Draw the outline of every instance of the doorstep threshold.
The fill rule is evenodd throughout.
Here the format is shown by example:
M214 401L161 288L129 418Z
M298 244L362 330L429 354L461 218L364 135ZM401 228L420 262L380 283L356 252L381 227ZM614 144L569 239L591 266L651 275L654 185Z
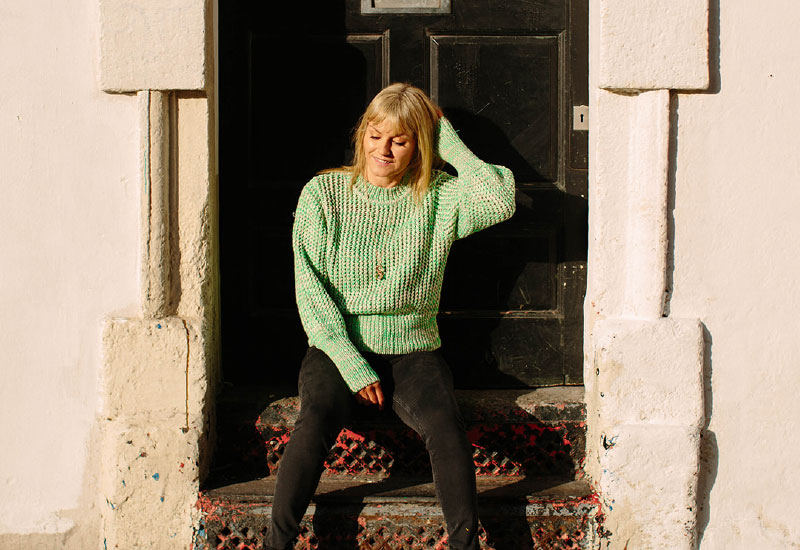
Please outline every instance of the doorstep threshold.
M435 488L431 480L408 478L390 478L373 482L366 482L362 480L322 478L313 500L317 502L331 501L368 503L393 501L426 503L436 501ZM477 480L478 498L519 501L548 500L556 501L581 499L591 497L592 491L587 480L569 480L553 477L536 477L528 478L479 476ZM242 502L271 502L274 495L276 476L270 476L244 482L231 484L206 491L202 494L212 499Z

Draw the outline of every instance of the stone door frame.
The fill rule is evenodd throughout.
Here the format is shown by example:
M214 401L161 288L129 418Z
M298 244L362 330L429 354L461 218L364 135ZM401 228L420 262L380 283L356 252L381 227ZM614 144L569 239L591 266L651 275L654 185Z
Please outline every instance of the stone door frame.
M600 495L605 519L603 548L695 548L700 432L703 426L703 325L696 319L673 319L668 311L671 229L669 198L676 167L677 92L709 89L709 0L590 0L590 115L589 254L584 336L587 419L587 471ZM100 0L100 88L109 93L136 94L140 113L142 314L135 318L108 318L103 337L104 352L101 473L98 505L102 511L102 537L106 548L190 548L195 542L199 511L194 508L213 442L214 398L219 378L219 274L215 104L216 0Z

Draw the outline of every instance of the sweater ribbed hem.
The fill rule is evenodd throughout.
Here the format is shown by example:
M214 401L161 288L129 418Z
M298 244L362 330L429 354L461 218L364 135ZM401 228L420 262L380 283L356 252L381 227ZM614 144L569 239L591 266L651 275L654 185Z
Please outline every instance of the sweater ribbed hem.
M435 316L427 317L417 314L407 315L343 315L348 334L352 342L359 351L381 354L400 354L418 351L438 349L441 345L438 328Z

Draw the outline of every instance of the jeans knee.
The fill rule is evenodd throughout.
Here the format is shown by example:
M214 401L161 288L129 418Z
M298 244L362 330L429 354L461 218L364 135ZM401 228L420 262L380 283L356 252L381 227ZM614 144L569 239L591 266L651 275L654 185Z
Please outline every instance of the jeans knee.
M440 408L412 408L400 407L398 413L404 421L420 435L429 451L437 449L457 449L465 446L467 441L465 427L458 409Z
M347 416L341 407L327 406L327 404L315 403L301 406L301 411L295 426L304 429L310 430L326 437L326 439L335 438L346 423Z

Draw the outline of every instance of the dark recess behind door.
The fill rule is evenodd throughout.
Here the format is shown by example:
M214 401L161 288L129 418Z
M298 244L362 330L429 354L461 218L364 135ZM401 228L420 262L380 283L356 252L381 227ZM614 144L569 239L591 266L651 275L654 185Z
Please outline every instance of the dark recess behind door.
M469 146L484 160L510 167L516 175L518 212L511 220L455 244L448 264L439 319L445 351L460 387L513 387L582 383L582 302L585 288L587 135L572 129L572 105L587 104L587 0L508 1L454 0L452 15L361 15L359 0L312 2L255 2L242 0L220 3L220 184L224 377L232 383L293 385L307 343L295 310L290 236L293 211L301 188L318 170L350 161L350 132L370 98L388 81L407 81L424 88L437 100Z

